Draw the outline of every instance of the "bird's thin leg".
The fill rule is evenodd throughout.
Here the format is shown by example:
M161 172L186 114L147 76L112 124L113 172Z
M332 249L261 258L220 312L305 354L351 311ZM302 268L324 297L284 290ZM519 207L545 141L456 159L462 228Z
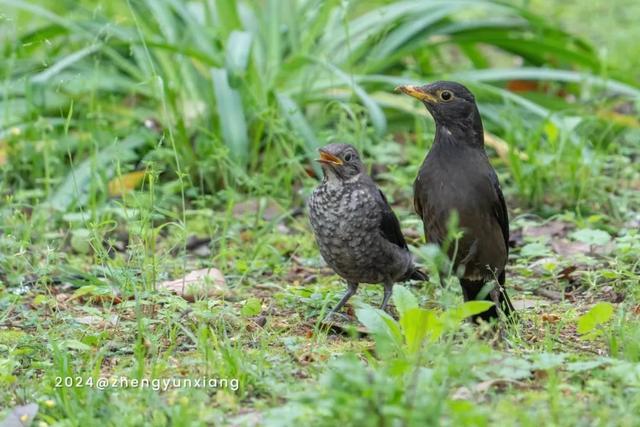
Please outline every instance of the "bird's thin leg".
M328 317L337 312L343 307L346 303L356 292L358 287L358 283L348 282L348 288L344 295L337 305L333 308L327 316Z
M382 303L380 307L381 310L385 310L387 304L392 294L393 284L394 283L390 281L386 281L384 284L384 294Z

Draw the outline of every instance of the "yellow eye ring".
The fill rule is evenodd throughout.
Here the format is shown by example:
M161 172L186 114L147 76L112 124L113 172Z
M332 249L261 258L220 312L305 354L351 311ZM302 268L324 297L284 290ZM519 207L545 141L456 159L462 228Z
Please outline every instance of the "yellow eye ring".
M441 99L442 100L446 102L447 101L451 101L449 100L453 99L453 94L451 91L447 90L442 90L439 95Z

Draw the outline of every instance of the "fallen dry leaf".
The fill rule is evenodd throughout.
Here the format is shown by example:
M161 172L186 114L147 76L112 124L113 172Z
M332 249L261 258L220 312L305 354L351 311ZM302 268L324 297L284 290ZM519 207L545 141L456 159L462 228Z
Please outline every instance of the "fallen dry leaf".
M509 91L514 92L518 92L522 93L527 92L539 91L541 86L539 82L535 81L527 80L519 80L513 79L508 81L506 86Z
M557 275L559 279L569 281L571 282L575 280L575 279L576 278L571 275L577 270L577 266L573 265L571 265L561 270Z
M108 184L108 192L111 197L116 197L121 196L130 191L136 188L143 180L145 176L146 171L134 171L120 176L114 177Z
M246 326L246 330L250 331L251 332L264 328L267 322L267 318L264 316L256 316L258 317L250 318Z
M309 352L304 353L298 357L298 362L303 366L307 365L316 361L316 359L313 353Z
M555 236L562 236L566 235L566 232L572 228L573 228L573 224L567 222L556 220L552 220L540 225L528 226L524 227L522 232L524 236L528 237Z
M569 256L581 254L588 255L608 255L614 250L615 246L613 242L602 245L592 245L582 242L570 241L567 239L552 239L551 245L554 251L561 256Z
M545 322L552 323L556 323L560 320L560 316L554 313L543 313L541 316L542 321Z
M202 298L226 294L228 290L224 276L220 270L213 268L208 268L192 271L182 278L175 280L161 282L157 284L158 289L165 289L180 296L189 301L193 301L197 298Z

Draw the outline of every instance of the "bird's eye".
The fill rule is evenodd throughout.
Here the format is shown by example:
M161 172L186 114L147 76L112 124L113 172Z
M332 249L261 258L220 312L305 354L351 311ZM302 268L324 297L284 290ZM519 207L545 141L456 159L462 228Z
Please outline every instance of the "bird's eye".
M351 161L353 156L352 155L351 153L347 153L344 158L344 159L346 162L350 162Z
M453 95L450 91L446 90L445 90L440 93L440 98L444 101L448 101L452 99L453 97Z

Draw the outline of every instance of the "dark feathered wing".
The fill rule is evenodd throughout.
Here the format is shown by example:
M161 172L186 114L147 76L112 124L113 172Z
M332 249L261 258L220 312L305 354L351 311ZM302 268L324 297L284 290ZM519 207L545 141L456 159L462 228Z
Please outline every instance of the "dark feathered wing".
M496 175L492 172L491 177L492 183L497 195L497 201L494 208L494 213L499 224L504 238L505 249L508 255L509 249L509 228L508 213L505 200ZM508 316L513 316L515 313L515 309L506 291L503 287L505 282L505 269L498 275L498 282L500 286L499 293L499 302L504 313Z
M491 177L492 183L497 196L497 200L494 207L494 213L499 224L502 232L505 244L505 247L508 254L509 248L509 228L508 213L504 197L502 192L496 175L492 172Z
M382 215L379 227L381 232L386 239L391 242L402 248L409 249L402 233L399 221L395 214L389 205L385 196L379 189L377 192L378 196L377 199Z
M408 246L403 236L398 218L390 207L386 198L382 191L378 190L377 193L379 196L377 199L382 215L380 226L380 231L387 240L408 251ZM428 280L427 274L414 266L402 280L413 280L424 281Z

